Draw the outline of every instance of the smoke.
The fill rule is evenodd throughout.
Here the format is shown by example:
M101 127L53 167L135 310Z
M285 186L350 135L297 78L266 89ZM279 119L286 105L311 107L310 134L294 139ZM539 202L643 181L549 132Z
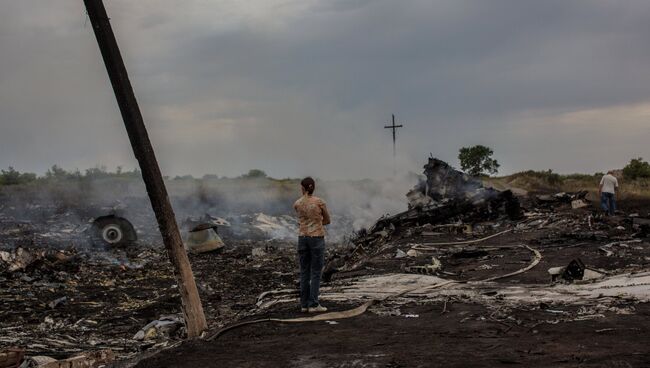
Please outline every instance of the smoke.
M89 243L87 232L94 218L111 214L125 217L135 226L141 244L157 246L161 241L154 215L142 179L135 177L109 177L100 178L69 178L58 180L40 180L31 184L0 187L0 242L6 247L42 245L58 248L73 246L78 249L95 250ZM187 220L207 215L225 218L238 228L239 238L261 239L265 236L272 239L296 239L296 226L293 204L301 195L298 179L246 178L212 178L196 179L189 177L167 180L167 188L181 231L189 230ZM414 174L382 180L317 180L316 195L326 200L333 221L328 230L328 237L336 242L362 228L371 226L379 217L407 210L406 194L420 179Z
M381 180L342 181L326 182L322 183L322 189L329 208L332 213L338 213L350 219L354 231L371 226L381 216L398 213L407 209L406 193L419 181L415 174L403 176Z
M99 251L90 240L90 229L94 218L119 211L131 218L140 219L139 225L149 224L153 214L146 200L144 186L139 180L119 178L94 179L80 177L51 180L40 180L29 184L0 186L0 244L1 248L32 247L44 247L60 249L71 248L90 251Z
M299 179L289 179L279 180L266 178L182 180L173 180L167 183L177 217L180 224L188 217L196 217L206 214L225 218L238 228L235 232L244 237L247 230L254 239L259 229L272 239L293 239L296 235L296 221L288 221L288 217L295 218L293 204L301 195ZM387 214L394 214L407 209L406 193L422 178L412 173L407 175L381 180L317 180L315 195L325 199L333 221L328 230L328 238L337 241L360 229L369 227L380 217ZM260 218L273 222L275 227L272 231ZM241 227L245 225L253 225L255 229Z

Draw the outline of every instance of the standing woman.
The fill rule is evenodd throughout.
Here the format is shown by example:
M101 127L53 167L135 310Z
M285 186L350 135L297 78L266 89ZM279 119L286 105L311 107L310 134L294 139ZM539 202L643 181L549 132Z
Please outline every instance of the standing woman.
M324 225L330 224L330 217L324 201L313 195L315 187L315 180L308 176L301 181L302 196L294 204L294 208L297 214L299 223L299 230L298 251L300 263L300 300L302 312L324 312L328 309L320 305L318 300L321 275L324 263L324 257L325 243L324 239L325 233Z

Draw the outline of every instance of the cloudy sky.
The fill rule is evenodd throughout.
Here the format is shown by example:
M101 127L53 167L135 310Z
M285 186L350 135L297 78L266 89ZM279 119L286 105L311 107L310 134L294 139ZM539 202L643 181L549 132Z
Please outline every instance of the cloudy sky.
M398 132L398 168L419 171L429 153L456 164L459 147L482 143L492 147L504 173L528 169L551 169L561 172L594 172L623 166L630 158L640 156L650 159L650 2L646 0L472 0L248 0L104 0L162 168L167 175L212 173L233 176L258 167L277 177L312 175L331 178L385 177L393 173L391 134L383 126L394 112L406 128ZM42 172L55 163L66 168L136 166L82 0L14 0L0 2L0 167L13 166L21 170Z

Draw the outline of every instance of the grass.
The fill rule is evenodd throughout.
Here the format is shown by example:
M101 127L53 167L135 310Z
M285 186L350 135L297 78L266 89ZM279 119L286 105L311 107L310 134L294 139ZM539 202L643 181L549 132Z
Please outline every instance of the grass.
M518 188L532 193L545 192L574 192L584 190L590 191L590 197L593 198L597 197L598 188L602 173L597 173L592 175L586 174L574 174L564 175L552 172L553 171L527 171L516 173L508 176L488 178L484 181L498 189L507 189ZM620 199L626 199L641 198L646 199L650 199L650 179L641 179L629 180L619 177L620 191Z

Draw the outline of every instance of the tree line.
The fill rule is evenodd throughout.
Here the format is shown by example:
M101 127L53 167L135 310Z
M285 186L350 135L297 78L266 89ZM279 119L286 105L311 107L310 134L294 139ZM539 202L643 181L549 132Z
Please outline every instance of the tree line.
M10 166L6 169L0 169L0 185L17 185L35 183L39 183L69 180L92 180L112 178L135 179L142 179L140 170L136 169L125 171L120 165L113 171L108 170L106 166L100 166L87 169L83 172L78 169L71 171L66 170L57 165L53 165L46 173L40 176L34 173L28 172L21 172ZM248 179L268 178L267 174L263 171L258 169L252 169L237 178ZM192 180L197 179L190 175L178 176L172 177L165 176L165 180ZM206 174L201 178L206 180L213 179L224 179L227 178L212 174Z
M458 157L460 164L462 170L468 174L474 176L487 176L496 174L500 166L497 160L493 158L494 151L487 146L479 145L460 148ZM641 157L631 159L629 163L623 168L622 172L624 178L632 180L650 178L650 164ZM523 172L530 174L539 174L552 179L556 176L559 181L560 175L549 170L540 172L531 171ZM595 176L601 176L603 173L596 173ZM573 174L579 176L580 174Z

